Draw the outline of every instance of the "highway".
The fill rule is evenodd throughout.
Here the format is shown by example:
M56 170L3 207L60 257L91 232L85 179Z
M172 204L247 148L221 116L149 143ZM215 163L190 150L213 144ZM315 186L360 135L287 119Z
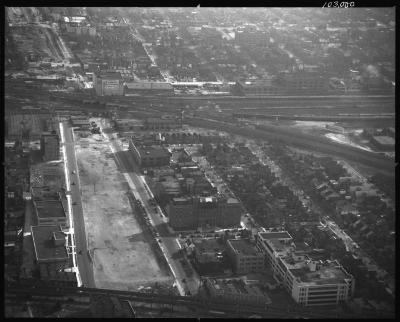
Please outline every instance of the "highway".
M181 264L180 260L176 260L180 253L180 246L177 241L176 234L167 226L167 219L158 206L156 212L148 202L148 200L154 197L149 189L139 168L129 151L124 151L117 141L115 133L105 133L104 128L110 128L103 118L99 124L104 138L108 141L116 159L117 164L127 179L128 183L134 194L136 199L140 200L150 220L151 226L152 224L158 233L157 240L159 245L165 257L176 280L177 285L181 295L190 294L197 294L200 283L200 278L192 268L193 275L189 276L185 273L185 269ZM179 258L182 260L189 266L185 258Z
M85 227L81 197L79 174L75 152L75 145L72 130L66 123L62 123L63 132L62 139L64 139L62 143L65 147L66 167L67 171L66 175L68 179L67 182L67 188L71 192L66 196L70 198L69 203L72 210L73 236L76 246L75 256L81 281L84 286L91 287L95 287L92 263L88 252Z

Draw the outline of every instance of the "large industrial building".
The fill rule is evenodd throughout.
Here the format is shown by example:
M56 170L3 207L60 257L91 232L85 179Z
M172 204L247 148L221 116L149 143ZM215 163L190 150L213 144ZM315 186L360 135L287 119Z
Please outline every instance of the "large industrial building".
M297 71L292 73L282 73L277 77L277 82L284 90L288 94L322 94L327 92L329 88L329 82L327 77L319 73L313 72L301 71Z
M137 164L141 167L155 167L169 165L171 155L169 151L164 147L155 145L151 146L136 145L131 138L129 141L129 149L132 153L134 159Z
M58 135L59 134L47 132L43 132L41 138L41 148L44 161L60 160L60 139Z
M275 279L282 284L296 302L305 306L332 305L347 301L352 297L354 291L355 281L352 275L347 272L337 261L316 261L311 259L303 251L297 251L292 238L287 231L281 231L277 232L259 232L256 237L258 249L264 253L266 257L266 262L271 266Z
M256 285L244 282L242 279L223 279L207 278L205 281L205 285L211 296L213 298L220 300L225 300L230 302L234 302L244 304L249 303L253 304L266 305L271 304L271 300L266 292L262 291L258 285Z
M126 96L140 94L147 94L158 95L156 94L165 95L173 95L174 91L173 87L170 83L162 82L131 82L125 84L125 88L124 88Z
M34 246L36 261L38 264L47 263L55 263L67 264L69 258L66 246L66 235L62 231L60 227L56 225L52 225L48 226L31 226L31 232Z
M228 255L230 258L233 265L234 272L237 274L244 274L254 272L262 272L265 267L265 257L263 253L258 249L255 246L250 240L246 239L232 239L227 241L228 249Z
M179 230L188 230L201 228L204 229L209 229L217 227L221 228L236 227L240 226L240 220L242 212L242 205L237 199L231 198L203 197L187 197L185 198L173 198L171 202L167 205L167 213L169 217L169 223L172 228Z
M123 80L121 74L118 72L102 72L98 74L95 73L93 77L94 79L94 87L97 95L102 96L120 96L124 94Z

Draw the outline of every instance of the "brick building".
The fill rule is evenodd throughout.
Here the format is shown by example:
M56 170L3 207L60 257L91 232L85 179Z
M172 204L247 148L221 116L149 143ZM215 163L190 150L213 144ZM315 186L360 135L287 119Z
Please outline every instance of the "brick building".
M242 205L237 199L231 198L201 197L188 197L186 198L173 198L167 206L167 213L169 217L169 223L172 228L179 230L203 228L204 229L215 227L225 228L230 227L236 227L240 226L240 220L242 212Z
M265 258L264 254L255 247L255 244L251 243L249 239L232 239L227 241L228 249L228 255L233 265L234 272L237 274L244 274L252 272L263 272L265 265Z

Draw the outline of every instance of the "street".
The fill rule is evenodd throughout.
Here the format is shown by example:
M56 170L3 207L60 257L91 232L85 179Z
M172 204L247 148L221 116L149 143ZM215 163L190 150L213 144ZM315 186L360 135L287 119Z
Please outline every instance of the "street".
M139 168L128 151L123 151L121 146L115 140L116 134L108 134L104 133L103 128L108 127L102 119L99 125L104 138L108 141L118 164L123 172L136 199L140 200L144 208L150 219L151 224L154 226L160 237L156 238L161 240L159 244L175 278L178 289L182 295L186 295L188 290L193 295L197 293L200 283L200 279L194 270L193 276L187 276L180 262L172 258L179 252L180 247L177 241L176 234L171 232L166 222L166 217L161 212L161 210L158 206L157 212L149 205L148 200L154 197L151 193L145 182L144 177L141 173ZM187 283L182 283L184 278ZM109 140L111 136L113 139Z
M75 256L82 284L86 287L95 287L92 263L89 257L89 253L88 253L84 219L81 198L79 174L75 153L75 148L72 130L67 124L63 123L62 124L64 136L65 155L66 161L67 177L70 178L67 182L67 190L70 190L69 199L69 204L72 209L71 213L73 226L73 237L76 246L73 256ZM70 184L73 182L75 183L74 185ZM72 174L74 170L75 174Z

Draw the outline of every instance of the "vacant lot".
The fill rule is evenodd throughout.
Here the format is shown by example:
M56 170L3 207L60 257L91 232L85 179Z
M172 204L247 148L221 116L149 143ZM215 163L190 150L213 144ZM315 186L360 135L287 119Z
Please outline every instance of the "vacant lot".
M103 139L101 135L92 135L86 138L79 138L75 135L77 142L76 152L78 163L85 223L85 228L88 233L88 243L94 266L94 275L96 287L124 290L135 290L141 286L148 286L156 283L170 283L172 278L161 270L147 241L148 237L144 235L132 212L126 193L129 188L122 174L118 172L112 153L107 143Z

